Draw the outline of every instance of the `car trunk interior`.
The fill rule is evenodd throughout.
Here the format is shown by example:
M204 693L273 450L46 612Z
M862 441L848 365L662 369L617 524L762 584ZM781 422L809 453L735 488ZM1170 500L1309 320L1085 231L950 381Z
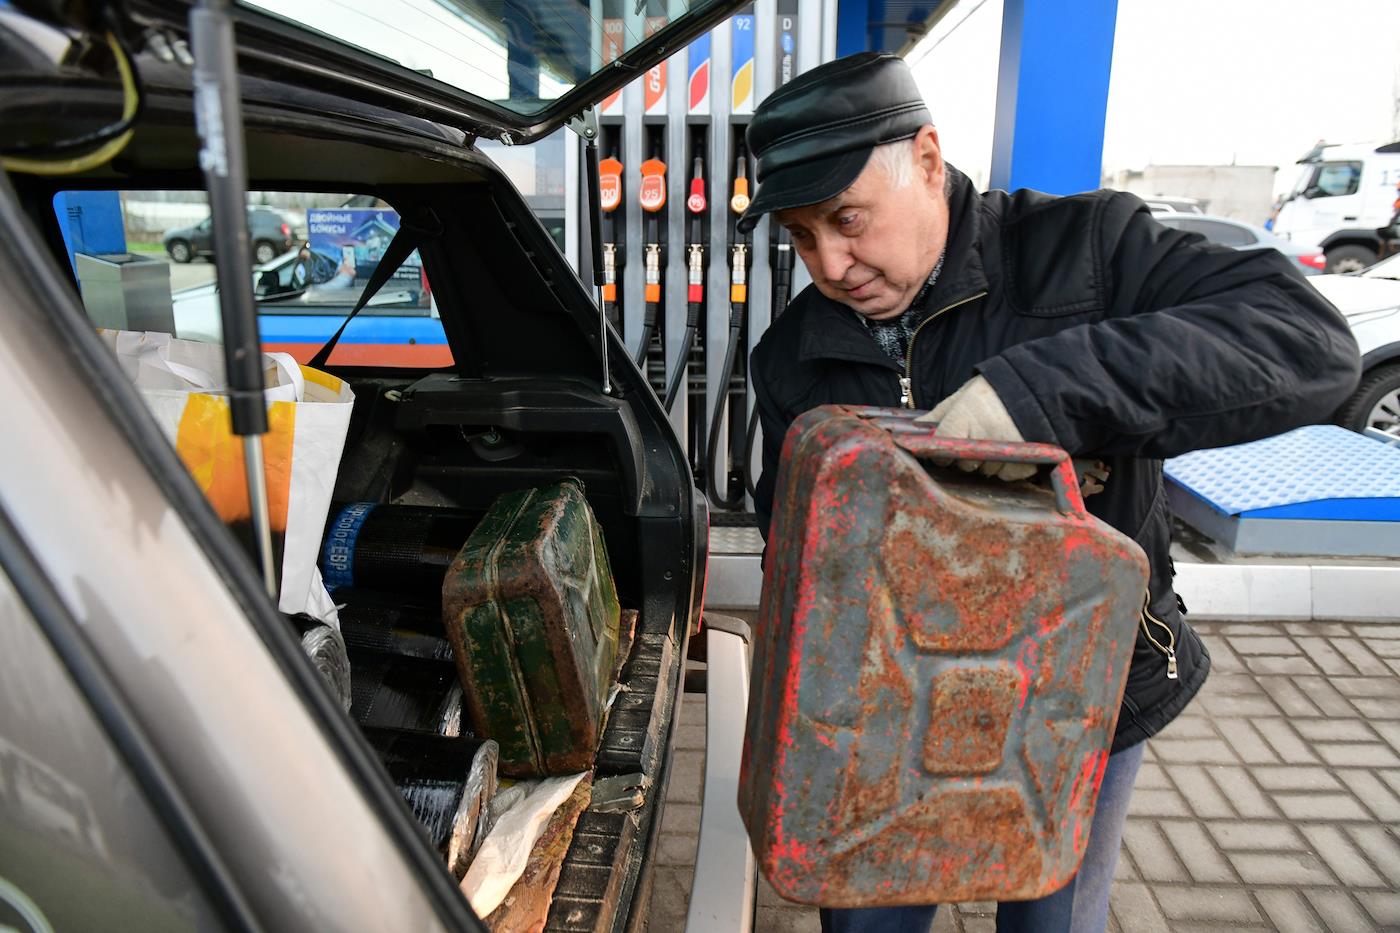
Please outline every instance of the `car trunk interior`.
M352 715L443 859L476 744L442 620L441 589L447 562L500 494L577 479L601 528L624 620L612 702L594 758L594 779L644 791L636 800L596 801L580 818L555 891L549 929L567 915L570 930L635 928L641 923L648 854L654 847L692 610L703 572L691 476L659 404L630 364L615 374L614 392L601 392L596 311L585 289L503 175L452 130L319 95L249 80L244 88L250 190L341 191L374 195L406 217L429 215L442 232L418 244L454 363L434 371L329 365L354 391L355 401L327 524L356 502L404 509L410 531L384 538L379 570L333 590L351 663ZM87 174L52 178L14 175L16 191L62 267L69 268L53 200L60 190L202 189L188 87L168 87L157 79L187 72L153 64L147 71L146 113L128 149L110 164Z

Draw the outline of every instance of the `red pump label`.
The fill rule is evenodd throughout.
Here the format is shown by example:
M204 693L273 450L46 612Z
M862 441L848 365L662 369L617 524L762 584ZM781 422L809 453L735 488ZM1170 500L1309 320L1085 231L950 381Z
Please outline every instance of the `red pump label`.
M599 164L600 186L600 207L605 212L610 212L616 209L620 203L622 194L621 177L623 165L619 160L612 158L602 159Z
M707 205L704 188L704 180L695 177L691 182L689 195L687 199L687 208L691 213L700 214L705 211Z
M657 159L650 159L641 164L642 181L639 196L641 205L643 209L649 212L658 211L664 206L666 199L665 172L666 168L665 163Z

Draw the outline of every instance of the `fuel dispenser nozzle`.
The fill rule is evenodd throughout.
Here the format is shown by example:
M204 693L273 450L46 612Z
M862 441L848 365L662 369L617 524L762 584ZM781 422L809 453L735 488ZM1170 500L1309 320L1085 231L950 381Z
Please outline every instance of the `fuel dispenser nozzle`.
M641 166L642 180L639 193L641 206L646 215L646 239L644 247L645 269L645 303L641 339L636 352L636 364L644 368L656 327L661 296L661 272L660 213L666 203L665 163L656 157L645 161Z
M615 327L620 327L620 315L618 305L618 254L614 213L622 200L622 178L623 164L615 158L609 157L599 162L599 206L602 212L603 240L602 250L603 272L602 296L604 312Z
M690 219L687 252L687 315L680 353L666 389L663 405L669 413L673 405L685 375L704 303L704 244L703 231L707 202L705 194L704 159L698 154L693 161L692 176L686 206Z

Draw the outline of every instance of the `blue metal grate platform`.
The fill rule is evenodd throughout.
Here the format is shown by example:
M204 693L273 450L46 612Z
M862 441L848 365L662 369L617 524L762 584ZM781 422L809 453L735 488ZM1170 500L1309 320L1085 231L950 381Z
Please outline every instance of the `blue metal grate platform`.
M1400 557L1400 450L1335 426L1320 424L1244 445L1194 452L1168 461L1165 468L1171 505L1182 519L1238 554Z

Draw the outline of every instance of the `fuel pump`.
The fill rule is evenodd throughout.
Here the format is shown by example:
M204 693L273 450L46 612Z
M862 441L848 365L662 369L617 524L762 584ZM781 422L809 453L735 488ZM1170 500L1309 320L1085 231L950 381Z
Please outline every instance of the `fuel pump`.
M687 252L687 311L685 329L675 370L671 374L664 398L664 405L668 413L672 408L681 385L685 381L690 356L704 304L704 221L707 208L705 189L703 147L697 144L686 207L689 216Z
M603 275L602 295L603 311L616 329L621 332L621 315L618 300L618 287L620 276L621 263L617 240L616 211L622 201L622 178L623 164L615 157L608 157L599 162L599 206L602 212L601 224Z
M790 237L785 228L773 222L770 226L770 267L773 273L773 284L770 326L784 310L791 297L794 268L794 256ZM797 41L799 29L799 0L777 0L777 46L775 58L775 86L780 89L796 75ZM744 440L743 467L745 486L750 496L755 495L756 481L753 456L759 423L758 411L755 407L749 418Z
M741 141L738 146L730 207L731 212L730 299L729 338L724 362L721 368L721 391L717 397L711 423L708 444L708 491L713 507L734 511L742 507L744 498L742 491L735 495L728 491L734 487L728 463L718 461L717 455L720 433L732 408L731 387L739 359L739 349L742 345L745 314L748 302L747 282L750 262L750 237L738 230L737 221L750 202L748 184L748 155ZM718 476L722 470L725 475L726 494L719 492Z
M641 184L639 190L639 201L645 217L645 236L644 255L645 271L644 314L640 340L636 350L636 364L645 370L656 332L659 308L662 298L661 270L662 266L662 249L660 229L660 214L666 202L665 162L654 156L641 164ZM662 364L664 382L664 358Z

